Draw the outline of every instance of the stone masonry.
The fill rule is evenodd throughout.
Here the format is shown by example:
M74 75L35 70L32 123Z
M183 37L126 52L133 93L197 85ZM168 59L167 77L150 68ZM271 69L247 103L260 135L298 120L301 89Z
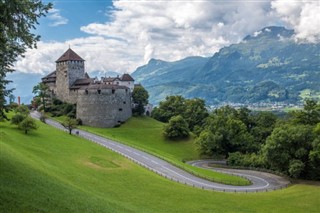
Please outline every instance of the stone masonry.
M85 74L85 67L84 60L69 48L56 62L56 70L43 78L42 79L42 83L50 84L50 88L55 97L65 102L76 104L77 118L81 119L84 126L85 125L100 127L113 127L124 122L132 116L131 92L133 91L134 80L128 73L120 77L111 78L111 77L103 79L100 81L95 78L90 78L86 72Z

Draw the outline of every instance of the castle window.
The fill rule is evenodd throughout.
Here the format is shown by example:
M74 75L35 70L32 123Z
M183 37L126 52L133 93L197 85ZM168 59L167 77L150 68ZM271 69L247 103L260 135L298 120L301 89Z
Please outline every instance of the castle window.
M129 92L127 91L129 90L125 89L126 92Z
M98 94L101 94L101 90L99 89L97 90Z
M119 107L119 111L122 111L124 109L120 108Z
M85 93L88 94L88 90L86 88Z
M116 93L115 92L115 89L112 89L112 94Z
M126 104L125 100L123 103L124 104Z

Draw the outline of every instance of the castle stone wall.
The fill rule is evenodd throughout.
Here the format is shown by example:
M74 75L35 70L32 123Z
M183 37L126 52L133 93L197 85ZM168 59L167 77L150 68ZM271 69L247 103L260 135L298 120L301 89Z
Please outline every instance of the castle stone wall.
M72 84L78 79L85 78L84 66L84 62L82 61L65 61L63 62L58 62L56 65L56 92L57 98L63 101L71 103L76 103L76 98L71 94L69 89Z
M101 89L100 92L96 89L78 90L77 105L77 118L81 119L84 125L99 127L113 127L118 124L127 120L132 116L131 101L131 94L129 89L107 89Z

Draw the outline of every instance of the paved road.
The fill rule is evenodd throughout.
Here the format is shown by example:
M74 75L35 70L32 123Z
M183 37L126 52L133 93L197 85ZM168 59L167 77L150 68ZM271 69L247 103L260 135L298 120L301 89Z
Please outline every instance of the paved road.
M256 176L256 174L240 174L240 172L222 171L232 174L243 176L251 180L253 184L249 186L234 186L221 184L209 181L195 176L181 169L174 166L169 163L154 156L126 145L113 141L91 133L82 130L76 129L78 130L73 130L73 134L78 133L78 136L89 140L105 147L113 151L122 155L140 165L164 177L177 182L199 188L210 190L232 192L248 192L267 191L277 189L284 187L284 185L275 184L268 179L261 177ZM46 122L47 124L62 130L67 131L61 124L53 120L47 119ZM204 164L209 162L196 161L191 164L198 166L205 167ZM38 112L32 112L31 115L34 118L39 119L40 115Z

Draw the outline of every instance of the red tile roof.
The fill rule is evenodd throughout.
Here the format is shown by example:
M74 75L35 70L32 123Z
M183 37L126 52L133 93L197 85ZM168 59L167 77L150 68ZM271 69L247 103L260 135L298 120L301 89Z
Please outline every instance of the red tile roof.
M80 56L76 54L73 50L69 48L56 62L71 61L84 61Z

